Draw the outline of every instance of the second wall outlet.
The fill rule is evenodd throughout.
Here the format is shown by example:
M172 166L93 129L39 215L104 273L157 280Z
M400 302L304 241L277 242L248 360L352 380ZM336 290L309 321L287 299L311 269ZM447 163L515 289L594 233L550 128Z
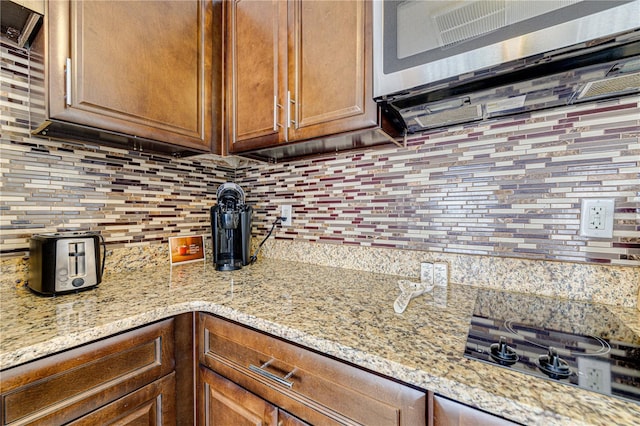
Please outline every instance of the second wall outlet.
M589 359L586 357L577 357L579 371L578 376L579 386L585 388L595 391L607 394L611 394L611 364L607 362Z
M281 222L283 227L284 226L291 226L292 224L292 206L290 205L282 205L281 208L281 217L285 217L286 219Z
M614 199L583 199L581 209L581 219L580 234L587 237L606 238L612 238L613 234Z

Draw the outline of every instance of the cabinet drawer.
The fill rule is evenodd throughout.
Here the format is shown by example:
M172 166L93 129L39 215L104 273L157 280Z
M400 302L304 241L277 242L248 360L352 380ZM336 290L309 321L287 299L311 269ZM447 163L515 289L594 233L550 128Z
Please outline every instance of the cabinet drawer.
M426 396L424 392L417 390L279 339L206 314L199 314L199 360L204 365L306 421L314 423L313 411L323 414L324 424L327 416L337 424L426 425Z
M2 400L2 424L60 424L77 418L119 398L173 371L175 363L174 356L174 322L172 318L134 330L3 371L0 389Z
M247 425L309 426L309 424L280 409L229 380L224 378L205 367L199 366L200 385L203 390L199 393L201 410L199 420L201 424L212 426Z
M68 426L88 426L112 424L120 426L134 425L139 426L150 425L175 425L175 374L172 373L125 396L68 424Z
M429 426L517 426L517 424L505 419L443 397L430 393L429 407L432 413L430 419Z

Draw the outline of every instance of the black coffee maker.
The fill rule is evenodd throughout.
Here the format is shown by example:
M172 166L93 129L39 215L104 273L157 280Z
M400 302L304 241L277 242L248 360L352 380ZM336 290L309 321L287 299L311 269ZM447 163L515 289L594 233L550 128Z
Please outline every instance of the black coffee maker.
M245 195L240 186L234 183L228 182L221 185L217 191L217 204L211 208L211 216L214 264L217 270L222 271L236 270L250 263L251 227L253 208L245 203Z

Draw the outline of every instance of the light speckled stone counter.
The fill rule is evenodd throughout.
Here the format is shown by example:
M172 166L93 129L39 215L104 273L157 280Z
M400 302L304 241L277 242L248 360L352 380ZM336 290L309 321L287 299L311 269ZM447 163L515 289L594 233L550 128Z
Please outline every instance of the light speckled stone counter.
M166 317L189 311L206 311L237 321L400 380L517 421L529 424L633 424L640 416L640 405L608 397L463 358L466 335L478 288L451 284L443 293L425 295L413 301L403 314L395 314L392 305L397 293L397 276L268 259L254 265L232 272L216 272L208 262L183 265L173 268L159 267L109 274L96 290L50 298L38 297L16 283L0 282L1 309L0 368L6 368ZM637 309L609 306L610 313L621 318L630 329L640 335L640 319Z

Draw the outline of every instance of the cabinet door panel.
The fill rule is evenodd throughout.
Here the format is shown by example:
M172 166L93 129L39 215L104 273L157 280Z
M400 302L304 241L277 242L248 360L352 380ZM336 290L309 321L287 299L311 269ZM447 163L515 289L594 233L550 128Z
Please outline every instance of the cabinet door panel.
M289 87L292 94L290 140L298 140L327 135L376 125L377 120L375 103L370 99L371 69L370 64L371 48L369 3L362 1L317 1L307 2L296 0L290 8L290 27L295 29L290 33L289 50Z
M309 426L309 424L286 412L282 410L278 410L278 426Z
M202 364L299 418L312 424L372 424L405 426L426 424L426 396L424 392L400 384L275 338L203 313L198 318L199 360ZM288 386L273 380L273 375L284 379L292 384ZM250 365L262 366L259 371Z
M277 425L278 411L276 407L239 386L206 368L200 366L201 395L200 418L206 426L225 426L229 425L244 426Z
M430 394L430 408L432 412L429 424L431 426L515 426L516 424L500 417L484 412L454 401L436 395Z
M254 143L277 143L284 139L283 88L284 56L286 52L286 2L278 1L235 0L230 4L227 16L231 48L227 49L226 61L228 69L227 92L227 107L233 111L229 115L229 124L231 135L232 150L238 149L232 145L250 139Z
M121 2L95 1L68 2L58 1L48 3L50 83L49 114L51 118L156 140L204 149L210 148L211 140L213 35L212 30L212 5L198 1L154 0ZM66 69L66 58L70 58L70 70ZM70 99L63 99L70 88Z
M8 423L59 424L67 422L115 400L173 371L175 364L173 339L174 329L172 319L151 325L23 365L3 371L0 386L3 420Z
M123 426L136 426L175 425L175 373L171 374L89 414L68 424L72 426L114 425Z
M198 20L198 5L195 1L181 2L160 2L162 7L151 7L145 2L72 2L73 27L77 29L73 42L72 57L76 59L75 66L76 108L95 109L106 115L122 115L134 121L139 120L149 121L160 127L171 127L196 135L198 130L198 100L194 97L198 92L198 27L192 24Z

